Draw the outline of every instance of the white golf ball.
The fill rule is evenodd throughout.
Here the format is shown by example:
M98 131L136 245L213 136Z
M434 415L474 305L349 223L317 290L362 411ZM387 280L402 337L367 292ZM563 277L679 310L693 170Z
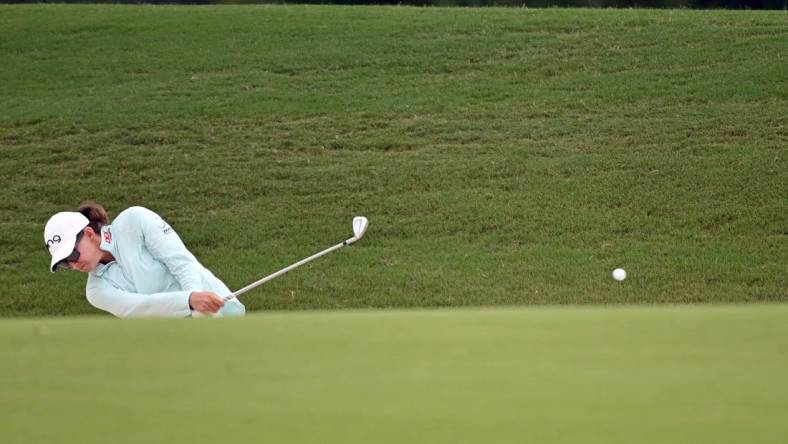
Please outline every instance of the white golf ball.
M622 268L618 268L614 270L613 269L612 276L616 281L621 281L625 280L627 275L626 271Z

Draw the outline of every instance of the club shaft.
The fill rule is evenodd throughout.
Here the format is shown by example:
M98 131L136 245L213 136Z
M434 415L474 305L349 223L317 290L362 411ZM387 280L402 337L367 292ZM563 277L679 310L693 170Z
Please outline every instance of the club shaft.
M237 297L246 292L253 289L262 284L271 280L296 268L322 256L349 244L352 238L324 250L297 262L265 277L224 297L224 301L227 301Z

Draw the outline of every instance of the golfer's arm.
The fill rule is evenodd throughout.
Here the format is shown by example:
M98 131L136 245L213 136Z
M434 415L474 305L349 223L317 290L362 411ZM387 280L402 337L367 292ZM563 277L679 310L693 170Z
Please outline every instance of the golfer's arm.
M191 314L189 302L190 291L165 292L161 293L147 294L134 293L121 290L100 279L89 279L86 291L87 300L95 307L108 312L120 318L137 317L150 317L154 316L167 317L185 317Z
M195 257L188 250L176 232L160 217L150 210L140 213L140 223L146 248L155 259L163 263L176 279L183 290L194 291L203 291L208 289L202 287L201 266Z

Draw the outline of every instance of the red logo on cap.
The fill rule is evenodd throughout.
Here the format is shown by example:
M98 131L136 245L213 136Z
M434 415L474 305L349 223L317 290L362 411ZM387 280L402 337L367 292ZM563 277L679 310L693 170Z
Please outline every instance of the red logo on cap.
M110 244L112 243L112 237L110 231L107 229L104 233L104 239L105 243Z

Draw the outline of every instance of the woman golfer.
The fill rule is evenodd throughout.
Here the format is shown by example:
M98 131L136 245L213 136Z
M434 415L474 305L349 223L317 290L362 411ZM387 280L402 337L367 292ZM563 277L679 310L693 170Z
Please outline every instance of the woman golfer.
M141 207L131 207L121 212L110 226L105 208L95 203L87 203L80 206L78 212L60 212L51 217L45 227L45 241L51 255L51 272L61 269L77 270L88 273L86 292L87 300L94 306L118 317L161 316L185 317L197 312L205 314L219 313L224 316L243 316L246 308L236 298L223 303L222 297L231 293L227 286L199 263L187 249L175 231L156 213Z

